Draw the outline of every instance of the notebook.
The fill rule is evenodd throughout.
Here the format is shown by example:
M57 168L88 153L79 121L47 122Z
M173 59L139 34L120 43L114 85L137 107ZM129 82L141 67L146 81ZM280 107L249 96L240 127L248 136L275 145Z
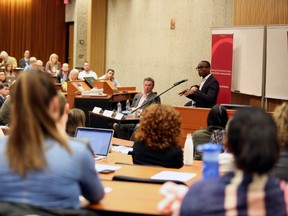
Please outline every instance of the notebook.
M89 141L95 156L95 160L100 160L108 156L108 154L110 149L112 138L115 130L109 129L90 128L86 127L78 127L75 133L75 137L81 139L85 139Z

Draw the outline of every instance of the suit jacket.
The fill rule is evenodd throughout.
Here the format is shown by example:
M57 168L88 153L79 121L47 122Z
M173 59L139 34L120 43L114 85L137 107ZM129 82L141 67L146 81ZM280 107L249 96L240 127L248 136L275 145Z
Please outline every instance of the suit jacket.
M187 97L190 99L191 99L196 102L196 107L210 108L214 106L216 104L219 91L219 83L216 78L212 75L206 80L206 81L202 87L202 89L195 92L197 93L191 95L185 96Z
M159 97L158 98L156 94L152 92L148 96L144 101L142 105L145 104L142 108L143 109L150 105L150 104L155 103L161 103L161 101ZM140 101L143 94L141 93L139 93L134 96L133 101L131 107L137 107Z

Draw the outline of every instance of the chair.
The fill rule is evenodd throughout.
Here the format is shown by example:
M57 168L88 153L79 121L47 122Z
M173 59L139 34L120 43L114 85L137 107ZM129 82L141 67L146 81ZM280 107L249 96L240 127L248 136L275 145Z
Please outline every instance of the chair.
M145 183L160 184L164 184L164 183L169 181L178 184L187 185L183 182L178 180L170 180L158 179L142 178L138 177L134 177L119 175L115 175L112 180L115 181L124 181L128 182Z

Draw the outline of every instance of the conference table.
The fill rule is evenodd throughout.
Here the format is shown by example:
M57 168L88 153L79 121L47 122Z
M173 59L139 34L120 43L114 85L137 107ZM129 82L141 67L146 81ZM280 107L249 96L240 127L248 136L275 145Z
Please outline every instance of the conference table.
M97 204L90 204L88 207L103 215L157 215L161 214L157 211L157 206L161 199L159 191L162 184L142 183L138 183L112 180L115 175L123 175L132 177L149 178L163 171L168 171L178 173L195 173L196 176L184 182L188 185L190 185L201 178L202 166L202 161L194 161L192 166L188 166L184 165L181 169L166 168L154 166L133 165L131 155L124 154L120 152L116 152L112 150L106 158L95 163L101 165L116 166L120 167L110 174L99 174L106 192L104 199ZM114 138L112 142L115 145L133 146L131 141Z

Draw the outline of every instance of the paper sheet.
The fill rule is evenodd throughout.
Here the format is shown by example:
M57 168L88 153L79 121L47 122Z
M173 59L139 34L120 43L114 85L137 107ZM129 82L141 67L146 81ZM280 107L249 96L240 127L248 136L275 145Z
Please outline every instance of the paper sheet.
M112 170L116 170L122 167L120 166L108 165L100 164L96 164L95 167L96 171L99 172L103 170L107 170L105 169Z
M176 180L185 182L191 179L196 176L196 173L190 173L180 172L166 171L162 171L158 173L151 177L151 179L155 179L168 180Z
M133 151L133 148L132 147L120 146L119 146L112 147L112 150L118 152L120 152L124 154L128 154L129 151Z

